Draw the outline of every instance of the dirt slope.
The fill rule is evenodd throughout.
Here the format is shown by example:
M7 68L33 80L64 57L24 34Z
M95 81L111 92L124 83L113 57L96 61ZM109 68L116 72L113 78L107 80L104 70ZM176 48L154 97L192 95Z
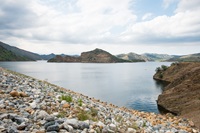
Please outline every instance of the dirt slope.
M165 87L165 89L163 93L158 97L158 105L169 111L182 117L188 118L192 120L199 129L200 129L200 63L190 63L186 62L184 63L175 63L168 68L164 71L161 70L154 75L154 79L165 81L169 82L169 85Z

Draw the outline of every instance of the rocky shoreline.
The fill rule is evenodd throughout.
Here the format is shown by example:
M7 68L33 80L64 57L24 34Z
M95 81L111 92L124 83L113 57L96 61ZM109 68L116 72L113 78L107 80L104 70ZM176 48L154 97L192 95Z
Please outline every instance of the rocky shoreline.
M136 111L106 103L83 95L51 84L44 81L38 80L24 75L0 68L0 132L3 133L28 133L26 132L41 133L49 132L54 133L102 133L152 133L185 133L189 132L197 133L200 131L195 128L193 122L187 119L176 117L170 114L164 115Z

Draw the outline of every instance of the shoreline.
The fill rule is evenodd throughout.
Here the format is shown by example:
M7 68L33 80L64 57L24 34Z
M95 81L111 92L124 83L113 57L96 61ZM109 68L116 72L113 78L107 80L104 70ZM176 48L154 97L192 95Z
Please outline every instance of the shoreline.
M3 132L9 131L24 132L36 132L38 133L50 131L63 132L81 132L85 133L94 132L125 132L129 133L140 132L175 132L179 131L186 132L199 132L194 126L193 122L187 119L176 117L170 114L164 115L139 111L116 106L110 103L104 102L67 89L52 84L45 81L40 80L18 73L0 67L0 111L0 131ZM63 97L68 96L67 98L73 100L69 101Z

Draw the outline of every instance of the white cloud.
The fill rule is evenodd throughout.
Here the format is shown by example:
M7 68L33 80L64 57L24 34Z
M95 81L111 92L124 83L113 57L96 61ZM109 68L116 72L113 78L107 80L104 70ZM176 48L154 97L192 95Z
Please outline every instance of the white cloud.
M146 20L150 19L153 15L152 13L146 13L142 18L142 20Z
M191 44L200 42L200 16L199 18L200 10L200 0L179 0L177 7L172 16L163 15L155 17L152 13L146 13L142 18L142 22L137 22L137 17L130 8L130 0L72 0L59 0L61 1L53 0L17 0L19 1L11 0L0 0L0 40L8 42L12 44L18 44L22 48L31 49L40 53L43 51L51 51L55 50L55 52L63 51L70 52L70 48L74 51L82 51L85 49L96 47L102 47L106 48L111 47L114 49L126 47L128 48L141 45L152 46L163 44L162 46L166 46L170 43L179 45L187 42ZM164 7L167 8L178 0L164 0L163 3ZM61 48L53 48L58 46Z
M137 23L132 25L127 31L122 34L121 38L124 42L131 43L137 42L144 43L151 43L158 44L162 43L183 42L200 42L200 18L198 14L200 14L200 11L198 7L194 10L190 10L191 6L188 6L188 8L185 7L183 3L186 1L184 0L180 2L177 10L183 10L183 8L185 8L183 12L179 11L175 15L171 16L166 16L166 15L155 17L154 19L147 21L143 22L139 22ZM189 4L189 1L187 1L189 5L195 5L193 4ZM192 0L191 3L193 3Z
M175 12L177 13L180 12L193 11L197 11L197 13L199 13L200 7L200 0L180 0L180 1L177 8Z

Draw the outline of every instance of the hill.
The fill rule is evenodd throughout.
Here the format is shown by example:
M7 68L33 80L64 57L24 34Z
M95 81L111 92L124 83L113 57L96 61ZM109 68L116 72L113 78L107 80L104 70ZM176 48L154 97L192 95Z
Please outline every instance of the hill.
M2 42L0 42L0 46L9 51L10 51L16 55L19 56L26 58L30 60L42 60L42 59L39 54L34 53L24 50L20 49L16 47L11 46Z
M162 108L177 115L179 115L186 118L189 118L194 121L196 125L200 128L200 76L200 63L190 62L184 62L180 63L173 63L169 68L165 67L161 67L166 69L157 69L157 73L154 75L154 79L165 81L167 81L169 84L165 87L164 92L160 95L159 95L157 103Z
M171 58L172 58L176 57L173 55L163 54L149 53L145 53L141 55L145 57L149 60L147 61L163 61L167 60Z
M125 62L129 62L129 61L117 58L117 57L109 53L108 52L97 48L97 49L90 51L81 53L81 62L86 63L110 63Z
M127 54L120 54L115 56L121 59L128 60L134 62L143 62L148 61L148 58L144 56L131 52Z
M27 59L29 58L19 56L10 51L9 51L3 47L1 45L0 48L0 61L27 61L31 59Z
M200 53L195 53L197 54L191 54L182 56L178 56L173 58L171 58L167 61L172 61L185 62L200 62Z
M74 62L91 63L109 63L126 62L131 62L126 60L120 59L111 54L106 51L100 49L96 49L91 51L86 52L82 52L81 55L82 56L71 56L67 55L65 56L57 56L47 61L50 62Z

